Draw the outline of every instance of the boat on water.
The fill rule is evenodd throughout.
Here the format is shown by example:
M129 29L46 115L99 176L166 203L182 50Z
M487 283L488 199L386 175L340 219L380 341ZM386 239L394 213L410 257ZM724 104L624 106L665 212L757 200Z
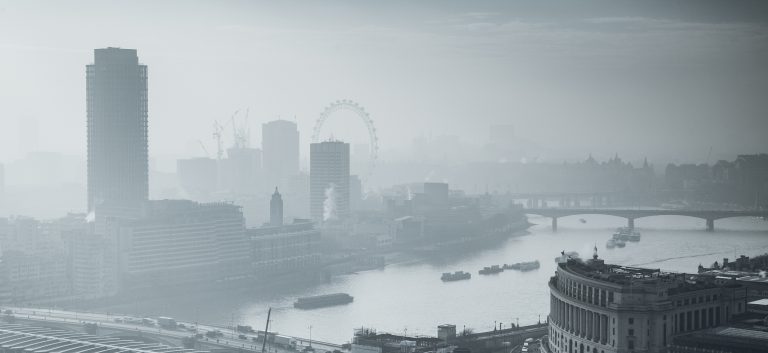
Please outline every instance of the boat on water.
M467 272L461 271L457 271L453 273L447 272L442 274L441 279L443 281L456 281L469 279L471 278L471 274Z
M568 252L562 251L560 256L555 257L555 262L558 263L564 263L570 258L579 258L579 253L574 251L570 251Z
M612 238L606 242L606 248L608 249L612 249L616 247L617 240L616 240Z
M311 309L346 304L351 303L355 298L346 293L334 293L323 295L315 296L298 298L294 304L294 308L305 309Z
M620 248L624 248L626 246L626 242L623 240L616 240L615 242L615 246Z
M478 274L485 275L496 274L504 271L505 270L498 265L493 265L489 267L485 267L477 272L480 273Z
M634 230L628 235L627 240L631 242L639 242L641 237L640 233Z
M587 221L585 219L581 218L578 220L583 224L587 223Z
M534 270L540 268L540 264L538 260L535 260L535 261L515 263L516 264L504 264L503 269L507 270L505 269L519 270L524 272Z

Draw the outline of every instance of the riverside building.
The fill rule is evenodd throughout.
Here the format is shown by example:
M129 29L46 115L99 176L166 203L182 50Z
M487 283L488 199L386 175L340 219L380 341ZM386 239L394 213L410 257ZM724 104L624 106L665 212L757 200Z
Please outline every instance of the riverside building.
M592 260L571 259L559 264L555 274L550 280L551 304L549 319L548 348L552 353L596 353L665 352L675 336L722 325L730 321L732 316L746 312L746 289L734 281L716 282L699 278L695 275L663 272L657 269L638 268L607 264L597 257L596 249Z

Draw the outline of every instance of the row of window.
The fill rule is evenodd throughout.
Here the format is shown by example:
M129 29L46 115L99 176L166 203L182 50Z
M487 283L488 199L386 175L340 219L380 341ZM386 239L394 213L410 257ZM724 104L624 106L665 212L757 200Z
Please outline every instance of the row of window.
M614 292L588 286L577 281L566 278L562 279L558 275L558 287L564 294L581 301L594 305L598 305L604 307L606 307L608 303L614 302Z
M709 303L713 301L717 301L718 297L717 293L712 295L709 295L680 299L676 301L676 306L690 305L694 304Z

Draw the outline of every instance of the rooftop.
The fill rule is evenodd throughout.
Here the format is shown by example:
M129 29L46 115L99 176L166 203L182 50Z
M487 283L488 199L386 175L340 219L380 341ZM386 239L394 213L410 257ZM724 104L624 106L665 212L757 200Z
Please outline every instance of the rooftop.
M102 337L77 333L71 331L14 324L0 324L0 349L7 350L41 353L59 351L65 351L71 353L78 353L82 352L97 353L103 352L116 353L197 353L201 351L167 346L117 338Z

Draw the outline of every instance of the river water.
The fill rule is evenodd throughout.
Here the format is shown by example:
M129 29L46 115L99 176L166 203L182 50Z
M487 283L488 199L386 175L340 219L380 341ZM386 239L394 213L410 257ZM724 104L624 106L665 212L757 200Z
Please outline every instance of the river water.
M598 247L599 256L609 263L656 268L672 271L695 272L698 264L708 265L725 257L732 259L742 254L752 256L768 252L768 222L752 218L723 219L715 222L716 232L705 232L704 220L672 216L649 217L635 220L643 239L638 243L628 243L625 248L605 249L605 243L616 227L625 225L625 219L607 216L593 215L589 216L574 216L559 219L558 232L553 232L548 218L530 217L530 221L537 224L529 229L529 234L510 238L488 249L461 254L448 254L439 258L391 265L383 269L336 277L330 283L303 286L298 288L273 287L266 283L259 288L188 294L172 298L151 300L99 309L137 315L170 316L183 320L225 325L245 324L261 330L264 325L268 308L273 307L271 330L294 336L309 337L310 331L313 339L336 343L349 342L355 329L364 326L387 332L415 335L435 335L438 324L450 323L480 331L492 329L495 321L501 322L505 328L515 321L524 326L545 319L549 306L548 279L555 271L554 259L562 250L579 252L582 257L591 257L594 245ZM324 294L344 291L355 297L354 302L347 305L304 311L291 307L296 297ZM530 272L506 271L497 275L481 276L476 272L486 265L539 260L542 268ZM462 270L473 273L470 280L445 283L440 280L441 273Z

